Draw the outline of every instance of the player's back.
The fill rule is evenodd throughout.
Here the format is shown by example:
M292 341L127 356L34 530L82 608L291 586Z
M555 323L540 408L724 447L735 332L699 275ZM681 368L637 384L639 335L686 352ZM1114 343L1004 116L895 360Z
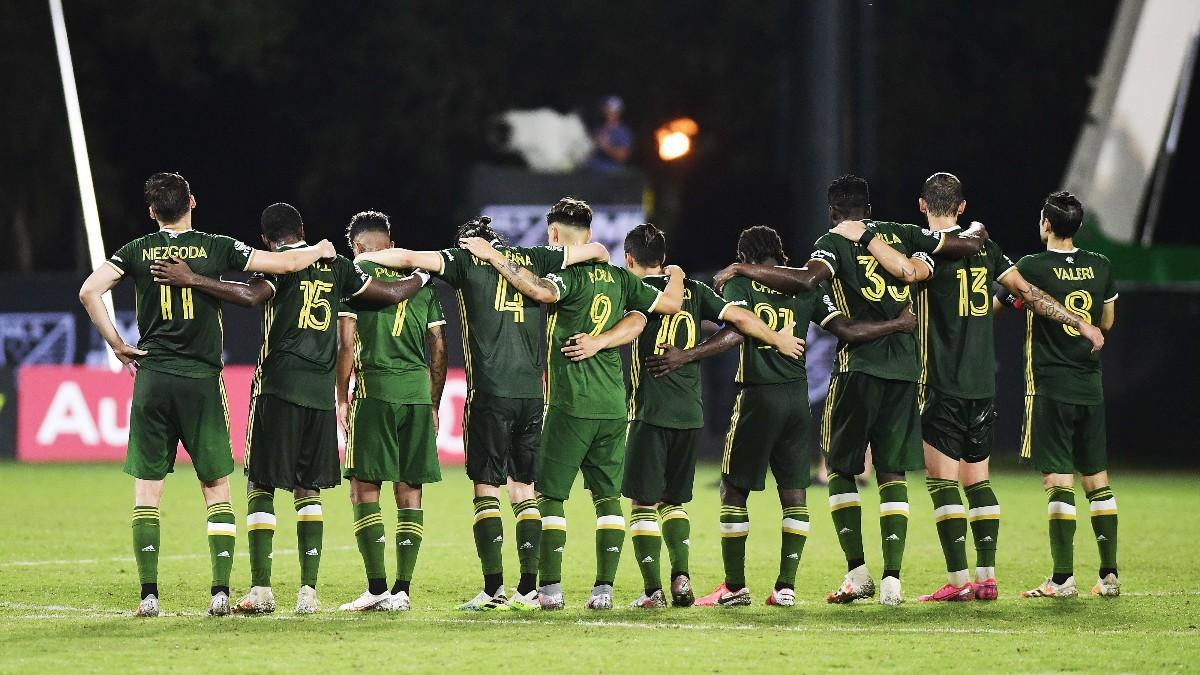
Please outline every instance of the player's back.
M1027 312L1026 341L1026 394L1043 394L1067 403L1094 404L1102 402L1101 362L1099 353L1092 353L1090 342L1081 338L1078 330ZM1081 249L1067 251L1051 250L1023 257L1016 265L1023 277L1058 301L1069 311L1088 323L1098 324L1105 304L1117 298L1110 260L1103 255Z
M485 393L508 398L539 398L543 395L541 343L542 337L542 319L540 307L508 284L507 280L489 263L460 248L442 250L443 268L440 277L455 288L459 309L468 387ZM518 247L496 246L506 257L540 276L563 268L565 250L555 247Z
M253 249L229 237L193 230L178 232L160 230L134 240L121 247L108 261L111 266L134 280L137 321L141 338L138 346L150 353L138 360L141 367L185 376L204 377L218 374L222 367L223 332L220 301L206 294L195 292L190 288L178 288L162 285L154 281L149 268L153 262L181 258L195 272L211 278L220 278L224 272L245 269L253 254Z
M793 323L792 334L806 331L818 303L825 295L823 291L813 291L794 295L782 293L755 281L742 277L734 277L724 286L723 293L726 299L751 311L773 331L778 331ZM793 382L807 379L804 357L793 359L782 354L772 346L751 337L744 337L739 352L739 366L735 379L738 384L749 386ZM821 316L836 310L827 306Z

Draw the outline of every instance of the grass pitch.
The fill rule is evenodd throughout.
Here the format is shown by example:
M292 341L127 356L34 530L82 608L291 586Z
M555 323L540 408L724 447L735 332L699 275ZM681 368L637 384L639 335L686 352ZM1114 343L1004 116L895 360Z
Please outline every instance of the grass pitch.
M1121 564L1124 595L1120 599L1020 600L1017 592L1036 585L1049 569L1044 497L1036 473L1007 473L993 479L1004 511L999 554L1000 600L993 603L917 604L914 597L944 583L943 565L922 478L910 475L911 522L904 574L905 605L895 609L864 601L852 606L827 606L822 595L839 583L844 566L820 487L810 490L813 528L799 572L796 607L785 610L762 605L777 572L780 509L771 491L751 497L747 572L756 605L748 608L586 611L580 608L592 585L594 512L579 484L568 506L568 543L563 573L569 609L555 613L464 614L453 608L477 593L480 579L471 533L470 487L460 468L446 468L446 480L425 490L425 537L414 583L414 610L406 614L339 614L336 606L357 596L364 586L361 564L350 530L351 515L345 486L325 493L326 535L319 593L325 609L313 617L292 616L298 570L289 498L277 495L275 587L281 610L271 617L205 617L210 575L202 500L188 466L169 479L164 501L160 577L164 617L147 620L129 616L137 600L137 574L130 551L131 480L116 466L28 466L4 463L0 465L0 498L6 523L0 557L0 671L279 671L314 670L670 672L772 670L822 671L848 667L901 671L1175 671L1196 669L1200 659L1200 519L1200 491L1195 475L1117 474L1114 487L1121 509ZM715 469L702 468L692 506L692 575L699 595L721 581ZM1097 555L1086 516L1081 516L1076 542L1077 578L1083 592L1094 583ZM876 490L863 489L868 562L879 573ZM616 585L621 606L640 594L640 578L630 550L626 550ZM234 593L245 590L249 575L244 530L240 523ZM234 509L244 514L243 478L235 477ZM394 509L385 497L391 571ZM516 581L516 553L508 546L504 555L510 581ZM510 511L504 525L511 537Z

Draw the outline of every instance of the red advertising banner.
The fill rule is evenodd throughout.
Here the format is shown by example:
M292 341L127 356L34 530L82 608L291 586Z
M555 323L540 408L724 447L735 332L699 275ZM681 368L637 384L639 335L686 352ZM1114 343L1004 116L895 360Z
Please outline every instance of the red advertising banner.
M17 460L25 462L98 462L123 461L127 442L134 379L124 371L117 373L80 366L27 366L20 369L17 380ZM437 441L440 461L444 464L463 463L462 414L467 391L463 369L453 368L449 370L439 413L440 425ZM236 461L243 457L253 366L229 366L223 371L230 412L232 447ZM178 461L187 461L187 452L179 452Z

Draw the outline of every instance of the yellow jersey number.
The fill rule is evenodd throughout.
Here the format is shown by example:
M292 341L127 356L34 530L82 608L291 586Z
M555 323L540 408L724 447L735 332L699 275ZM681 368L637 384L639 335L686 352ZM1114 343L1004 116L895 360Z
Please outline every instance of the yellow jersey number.
M754 313L773 331L777 331L790 324L795 323L795 317L794 312L790 309L785 307L777 308L767 303L757 303L753 309ZM758 349L775 349L770 345L759 345ZM792 335L796 334L794 325L792 329Z
M689 349L695 346L697 335L697 327L693 316L689 312L681 311L673 315L668 315L661 317L660 326L655 339L654 354L660 355L666 352L660 345L668 344L678 346L675 342L681 324L685 326L687 338L681 349Z
M494 307L497 312L512 312L514 323L521 323L525 322L524 303L524 297L519 291L512 291L510 296L510 288L507 280L503 275L498 275L497 284L494 301Z
M895 300L900 302L907 301L910 296L910 288L906 285L899 289L888 285L886 280L878 271L879 262L872 255L856 256L857 262L864 267L863 274L870 287L863 285L861 293L867 300L878 302L883 300L885 293L889 295Z
M1093 305L1093 299L1089 292L1082 290L1077 290L1068 294L1065 298L1063 304L1066 309L1077 316L1083 321L1092 323L1092 316L1090 311ZM1078 329L1065 325L1061 326L1067 334L1073 336L1080 336Z
M610 318L613 310L612 300L607 296L602 294L594 296L590 311L590 318L594 324L593 328L589 331L589 335L596 336L603 332L606 324Z
M395 318L392 326L391 333L392 337L397 337L401 335L403 331L408 301L407 299L397 304Z
M970 316L980 317L988 315L991 311L991 299L989 293L986 268L976 268L961 268L956 271L956 276L959 282L959 299L958 306L959 316L965 317ZM971 298L976 295L981 296L980 304L976 305Z
M309 329L324 331L329 328L332 315L332 311L329 301L323 295L333 290L333 284L329 282L304 280L300 284L303 295L303 304L298 321L298 327L302 329Z
M170 286L160 285L160 315L163 320L173 320L174 316L173 298ZM181 288L181 318L187 320L194 319L193 289L189 288Z

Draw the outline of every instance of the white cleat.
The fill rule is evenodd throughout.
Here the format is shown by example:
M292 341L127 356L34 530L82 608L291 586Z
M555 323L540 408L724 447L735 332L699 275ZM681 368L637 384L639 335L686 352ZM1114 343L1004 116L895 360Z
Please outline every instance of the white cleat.
M775 590L767 597L766 604L771 606L790 607L795 605L795 593L794 589L785 588Z
M1071 576L1061 584L1054 584L1052 577L1048 578L1037 588L1020 593L1022 598L1061 598L1063 599L1076 597L1078 593L1074 578L1075 577Z
M524 595L516 593L508 600L508 608L514 611L530 611L542 609L539 599L538 591L535 589Z
M613 605L612 600L612 594L608 592L594 592L585 604L585 609L598 610L611 610Z
M827 602L834 604L844 604L853 602L854 600L870 598L875 595L875 585L865 564L861 565L846 573L842 585L826 597Z
M879 589L879 600L880 604L888 606L899 606L903 601L900 579L889 576L882 578Z
M310 614L318 612L320 608L320 604L315 589L309 586L302 586L298 593L295 614Z
M1110 573L1102 579L1099 579L1091 591L1092 594L1101 597L1118 597L1120 594L1120 583L1116 574Z
M390 595L375 606L375 610L392 612L401 611L408 611L410 608L410 599L407 593L403 591L398 592Z
M160 613L159 601L156 595L150 594L141 600L134 616L141 617L157 617Z
M495 596L489 595L485 592L481 591L476 597L464 604L459 606L458 610L469 611L481 611L508 610L508 600L501 587Z
M665 608L667 604L664 592L660 588L648 596L644 594L638 599L631 603L630 608L635 609L656 609Z
M385 590L382 594L374 595L369 590L363 592L358 598L350 602L340 605L339 610L352 612L365 611L376 609L379 604L390 597L390 593Z
M208 613L211 616L226 616L230 614L230 604L228 594L224 592L219 592L212 596Z
M255 586L237 602L233 609L237 613L259 614L275 612L276 604L271 587L265 587Z
M538 602L542 610L551 611L562 610L565 606L564 598L562 593L543 594L538 592Z

